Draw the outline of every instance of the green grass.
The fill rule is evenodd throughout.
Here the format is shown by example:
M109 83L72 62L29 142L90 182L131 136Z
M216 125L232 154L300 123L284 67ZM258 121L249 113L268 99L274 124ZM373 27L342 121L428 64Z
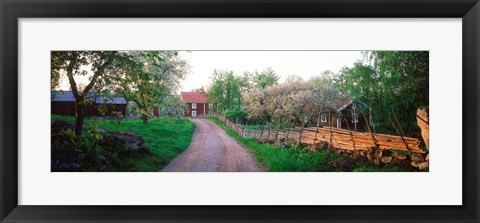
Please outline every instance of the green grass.
M257 130L257 125L244 125L244 127L248 130ZM259 124L258 129L260 129L264 128L264 125L260 125Z
M103 155L106 155L115 165L114 171L137 171L142 172L159 171L174 158L188 147L191 141L195 128L195 124L188 119L162 118L149 119L148 125L143 125L142 120L130 120L120 121L96 119L85 119L85 125L92 127L97 127L105 130L118 132L128 130L130 130L142 137L145 141L151 154L132 154L124 155L113 152L105 148L100 148L98 152ZM66 116L52 115L51 119L52 123L56 120L62 120L74 122L75 118Z
M270 144L262 144L253 139L242 138L231 129L225 126L225 124L220 120L216 118L208 118L212 121L224 129L228 135L247 147L254 153L258 161L265 167L267 171L280 172L329 172L342 171L338 169L333 169L329 167L328 163L339 158L346 157L352 164L351 171L356 172L411 172L412 169L397 166L389 165L381 167L371 163L365 162L341 155L337 155L333 153L324 150L318 151L314 151L299 147L281 148L275 147Z

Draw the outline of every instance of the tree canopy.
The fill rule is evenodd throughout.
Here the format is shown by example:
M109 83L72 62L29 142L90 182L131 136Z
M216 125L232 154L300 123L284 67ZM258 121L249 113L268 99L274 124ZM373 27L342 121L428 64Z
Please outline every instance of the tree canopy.
M83 123L85 105L89 102L91 94L119 94L124 95L127 100L134 101L137 105L144 118L144 122L146 125L148 115L152 114L154 107L158 106L162 103L169 103L173 100L166 100L165 97L171 94L179 88L179 81L184 78L189 67L187 63L179 57L177 51L52 51L51 56L51 88L55 90L58 86L63 75L67 77L73 95L75 99L76 121L75 135L81 135ZM88 77L88 83L77 83L75 77L77 76L84 76Z
M187 62L179 57L177 51L131 51L127 53L129 61L124 63L122 67L116 67L117 74L113 86L116 86L115 92L119 94L124 95L127 100L134 102L137 106L139 114L140 112L146 125L148 121L148 116L152 114L155 108L168 106L168 102L173 102L170 100L165 100L167 96L172 94L179 89L180 80L184 79L189 68Z
M335 85L343 94L352 96L357 99L371 106L380 128L383 128L391 132L395 131L389 120L394 118L394 113L398 118L403 130L411 135L418 136L419 130L415 123L415 116L417 108L424 106L428 106L429 100L429 94L428 90L429 82L429 53L426 51L370 51L364 52L365 60L364 64L360 62L355 63L353 67L345 67L336 75Z

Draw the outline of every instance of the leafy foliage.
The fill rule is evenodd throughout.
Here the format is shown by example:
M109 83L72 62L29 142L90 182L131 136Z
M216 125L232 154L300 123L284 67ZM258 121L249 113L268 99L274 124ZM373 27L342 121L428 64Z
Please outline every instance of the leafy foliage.
M252 80L252 85L255 87L261 88L263 89L269 86L277 85L279 80L279 77L273 69L273 68L270 67L262 71L258 71L256 70L252 73L246 72L246 75L250 76Z
M245 120L247 116L247 115L246 111L241 109L235 108L233 109L228 109L224 110L222 114L227 118L231 120Z
M417 137L421 135L416 123L415 115L417 108L428 105L429 101L429 94L428 90L429 78L429 53L425 51L371 51L363 53L368 63L355 63L353 67L344 67L336 77L335 85L340 91L346 95L350 95L363 102L371 106L375 117L375 123L379 125L377 129L384 129L390 133L397 134L395 130L390 123L389 118L394 120L393 113L397 116L401 126L406 134Z
M106 156L113 164L113 169L108 171L124 171L155 172L160 170L174 158L188 147L191 141L195 128L194 123L187 119L181 118L153 118L148 126L144 126L140 120L128 120L120 122L102 119L86 119L85 123L88 127L87 131L79 137L74 135L71 131L70 135L71 141L67 142L73 147L86 154L86 163L82 167L82 171L107 171L104 169L98 169L99 165L98 156ZM139 135L144 139L148 146L149 151L153 154L126 154L120 153L114 148L107 148L100 146L101 134L101 130L105 130L118 132L130 130ZM73 117L62 116L58 115L52 115L51 119L52 123L56 120L74 121Z
M105 95L118 94L125 96L127 100L134 101L138 107L137 111L143 115L143 120L146 125L148 116L152 114L154 108L171 101L164 98L179 89L179 81L184 78L189 67L187 63L179 57L177 51L52 51L51 56L51 88L54 89L58 87L59 81L62 75L67 75L72 92L75 98L76 108L76 127L75 131L76 135L81 135L84 116L84 108L87 103L91 103L88 99L92 93ZM89 83L85 85L81 83L76 83L75 76L89 76Z
M89 103L89 98L91 91L95 91L102 79L114 74L113 70L115 66L122 64L124 60L125 53L116 51L51 51L51 88L54 89L58 86L61 75L67 75L69 82L76 104L76 123L75 134L81 136L84 117L84 108L87 103ZM89 83L83 86L76 84L75 76L85 76L90 75Z
M336 104L339 98L338 92L333 88L323 85L305 81L298 79L293 79L279 85L270 86L264 89L260 88L252 88L245 96L245 103L243 107L248 113L248 118L255 120L261 120L268 123L275 122L277 129L283 122L290 123L298 123L304 126L313 116L318 115L323 112L335 112Z
M175 102L167 97L177 90L181 79L184 79L189 67L185 60L179 58L177 51L128 51L127 62L116 68L117 77L113 79L114 86L118 86L114 91L125 96L127 100L135 102L138 108L137 112L141 113L143 118L144 124L146 124L148 116L152 114L155 107L170 108L169 103ZM178 115L179 111L167 110Z
M253 88L258 88L263 89L269 86L278 84L279 77L272 68L268 68L262 71L246 72L242 75L235 75L233 71L225 70L214 70L212 77L212 82L207 93L207 98L211 101L217 102L218 110L227 112L238 111L242 108L245 93L249 92Z

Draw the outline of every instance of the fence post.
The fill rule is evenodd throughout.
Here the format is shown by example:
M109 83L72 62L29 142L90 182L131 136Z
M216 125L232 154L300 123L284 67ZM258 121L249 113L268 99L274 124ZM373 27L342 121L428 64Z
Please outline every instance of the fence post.
M408 146L407 142L406 141L395 125L391 119L390 118L389 116L388 118L389 120L394 127L397 132L400 136L405 146L407 151L411 154L411 150Z
M314 145L317 139L317 134L319 130L320 118L321 114L319 112L319 116L318 116L316 129L314 137L313 142L312 144Z
M367 126L368 130L370 134L375 147L378 149L378 145L374 136L372 132L371 131L370 127L366 118L365 115L363 116ZM359 114L360 116L360 113Z
M332 125L331 114L329 111L329 119L330 119L329 123L330 139L330 145L333 149L333 140Z
M290 124L288 130L287 128L286 138L286 142L288 140L290 131L292 127L293 124L292 123L288 123Z
M269 125L267 139L269 142L270 138L271 126L271 121L269 121Z
M266 121L263 127L264 128L261 128L259 139L260 140L261 140L263 136L263 132L266 124Z
M298 140L298 144L300 147L301 143L301 139L303 131L303 123L302 126L300 129Z
M356 149L353 135L351 130L350 129L348 122L346 118L344 118L344 119L346 123L351 137L354 151L356 151Z

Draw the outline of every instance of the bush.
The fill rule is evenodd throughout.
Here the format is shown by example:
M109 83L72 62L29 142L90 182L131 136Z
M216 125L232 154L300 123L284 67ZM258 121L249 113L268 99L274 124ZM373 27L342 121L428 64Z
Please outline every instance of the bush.
M222 112L223 115L227 118L231 120L238 120L242 121L246 119L247 114L245 110L234 108L236 109L227 109Z

